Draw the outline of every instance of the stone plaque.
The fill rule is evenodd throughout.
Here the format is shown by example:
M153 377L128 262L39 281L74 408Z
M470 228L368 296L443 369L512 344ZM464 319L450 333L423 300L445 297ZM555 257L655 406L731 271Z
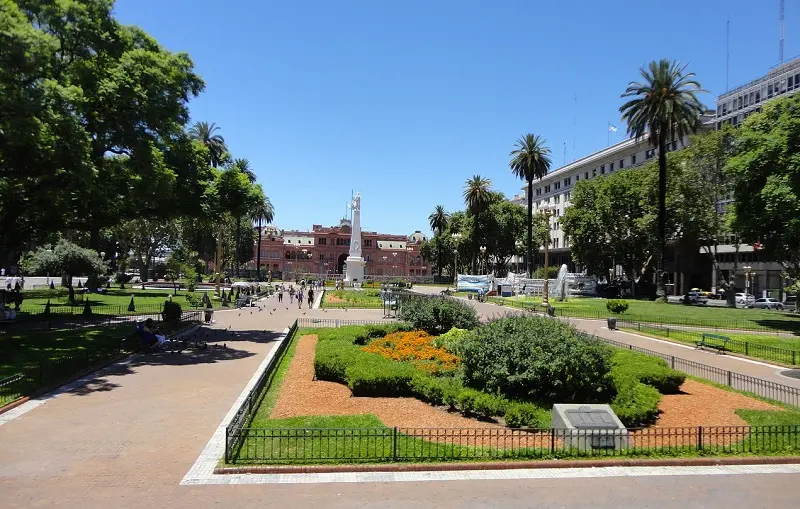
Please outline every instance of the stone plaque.
M617 425L612 415L604 409L594 408L585 406L575 409L565 410L571 425L578 429L616 429Z

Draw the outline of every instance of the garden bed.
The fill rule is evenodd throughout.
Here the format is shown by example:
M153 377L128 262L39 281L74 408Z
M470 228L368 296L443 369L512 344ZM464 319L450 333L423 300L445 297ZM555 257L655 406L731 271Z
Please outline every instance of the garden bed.
M332 290L326 289L321 304L321 308L361 308L370 309L381 308L383 305L383 301L380 296L380 292L376 290Z

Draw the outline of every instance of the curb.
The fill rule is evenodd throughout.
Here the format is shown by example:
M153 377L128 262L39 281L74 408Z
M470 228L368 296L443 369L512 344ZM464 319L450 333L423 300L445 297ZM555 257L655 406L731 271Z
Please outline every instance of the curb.
M294 474L327 473L380 472L397 472L495 470L565 468L639 467L702 466L748 465L800 464L800 457L733 457L729 458L687 458L665 459L623 459L601 460L553 460L498 462L451 463L372 464L323 465L216 467L213 474L233 475L240 474Z
M29 401L30 397L26 396L15 400L1 407L0 408L0 415L13 409Z

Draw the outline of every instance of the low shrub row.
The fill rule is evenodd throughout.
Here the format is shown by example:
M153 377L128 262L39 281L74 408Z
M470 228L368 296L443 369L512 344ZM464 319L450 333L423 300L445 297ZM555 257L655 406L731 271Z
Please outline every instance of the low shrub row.
M401 319L409 323L416 329L423 330L433 335L443 334L455 327L470 330L475 328L479 322L476 310L468 304L457 299L447 297L435 298L420 296L405 296L401 310Z
M686 378L684 374L670 368L666 362L662 359L633 351L620 349L616 351L612 360L612 376L616 379L622 377L628 377L647 385L654 387L661 394L677 394Z

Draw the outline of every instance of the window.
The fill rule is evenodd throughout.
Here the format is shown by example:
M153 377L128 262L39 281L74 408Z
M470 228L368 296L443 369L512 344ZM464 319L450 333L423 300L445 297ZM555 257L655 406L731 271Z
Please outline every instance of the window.
M318 260L324 260L325 256L324 253L318 253Z
M624 159L621 159L619 162L619 167L620 169L624 168Z
M558 181L553 184L554 191L555 190L559 190L560 188L560 181Z
M568 177L564 179L564 186L570 186L571 184L571 177Z
M634 165L636 164L636 154L633 154L631 157L631 164Z
M597 174L597 170L595 167L592 171L592 177L595 177Z
M793 85L793 76L789 76L787 81L788 89L791 90L794 88Z
M567 191L569 192L564 193L565 202L571 198L571 192Z
M648 149L645 154L646 161L647 160L648 160L655 156L655 149Z
M287 243L291 243L291 239L287 239Z
M560 200L560 195L555 195L554 198L554 203L558 204Z
M546 193L550 193L551 189L551 187L550 185L546 185L544 188L544 192Z
M585 172L584 177L586 179L590 178L589 177L589 173L587 172L589 171Z
M767 99L772 98L773 94L773 85L770 83L767 88Z
M553 240L553 247L555 248L559 248L559 239L557 238Z
M600 168L600 173L604 175L605 173L605 165L601 165Z
M364 240L364 246L367 247L372 247L372 239L366 239L368 240Z
M540 196L542 191L542 189L541 188L537 188L536 191L536 196Z
M615 163L613 162L611 162L609 166L609 171L612 172L614 171L614 167Z
M743 99L740 95L740 97L738 97L738 108L736 109L741 109L743 106Z
M327 238L317 238L317 244L320 245L327 245Z
M575 177L575 181L578 182L580 178L579 174L576 174Z

